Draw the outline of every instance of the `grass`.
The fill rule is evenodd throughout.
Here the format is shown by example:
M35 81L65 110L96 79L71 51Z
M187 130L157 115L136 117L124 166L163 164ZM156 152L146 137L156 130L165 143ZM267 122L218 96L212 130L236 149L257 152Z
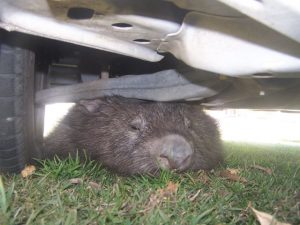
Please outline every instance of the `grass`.
M76 159L42 161L35 174L27 178L23 178L19 175L1 176L0 185L0 224L6 225L15 224L59 224L63 225L80 224L258 224L253 214L248 207L249 202L255 209L276 215L277 219L294 224L300 224L300 147L272 146L255 146L248 144L242 144L226 143L226 165L210 173L199 172L199 173L174 174L170 172L163 172L160 176L155 178L147 176L133 177L121 177L108 172L92 162L88 162L83 165ZM219 172L227 168L234 168L240 171L239 176L245 178L247 182L232 181L220 176ZM163 195L159 194L159 189L163 190L171 182L178 183L178 189L174 193ZM272 169L272 176L251 166L258 165ZM81 178L79 184L73 184L69 181L73 178ZM92 182L99 184L96 188L88 182ZM157 202L153 202L156 196Z

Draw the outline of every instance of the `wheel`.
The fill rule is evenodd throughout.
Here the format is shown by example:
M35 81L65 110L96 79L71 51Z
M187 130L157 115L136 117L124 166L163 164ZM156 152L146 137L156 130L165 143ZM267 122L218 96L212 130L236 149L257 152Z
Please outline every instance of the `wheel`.
M6 43L4 40L0 40L0 172L18 172L35 156L34 135L34 74L35 55L32 51Z

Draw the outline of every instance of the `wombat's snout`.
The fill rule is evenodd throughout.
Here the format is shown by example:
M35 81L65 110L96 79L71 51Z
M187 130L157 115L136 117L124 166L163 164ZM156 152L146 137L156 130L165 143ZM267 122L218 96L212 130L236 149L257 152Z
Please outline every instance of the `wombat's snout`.
M157 141L157 144L156 149L157 147L156 157L158 164L158 166L164 169L174 169L178 171L183 171L188 168L191 162L192 158L193 151L189 143L182 137L178 135L169 135L167 136L162 138Z

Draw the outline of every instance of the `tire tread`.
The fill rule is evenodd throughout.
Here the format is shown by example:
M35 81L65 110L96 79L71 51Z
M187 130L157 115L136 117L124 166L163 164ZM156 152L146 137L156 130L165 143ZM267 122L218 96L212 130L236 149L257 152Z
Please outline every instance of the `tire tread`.
M6 172L18 172L25 166L24 141L24 131L25 133L24 124L25 117L24 106L24 98L25 88L24 79L26 71L26 66L28 54L28 50L23 49L5 44L0 44L0 117L0 170Z

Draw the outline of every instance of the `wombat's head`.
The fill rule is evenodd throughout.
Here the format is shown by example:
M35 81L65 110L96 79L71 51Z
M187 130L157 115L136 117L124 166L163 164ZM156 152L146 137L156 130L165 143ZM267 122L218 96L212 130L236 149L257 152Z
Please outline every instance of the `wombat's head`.
M82 129L80 140L81 146L85 146L93 159L100 161L103 165L120 173L127 174L136 174L147 173L154 174L158 172L160 168L182 172L188 170L208 169L212 168L222 160L222 155L217 128L214 122L211 118L204 114L199 106L192 105L181 103L159 103L125 99L120 97L108 97L103 99L87 100L81 101L76 110L81 112L81 116L76 118L81 120Z

